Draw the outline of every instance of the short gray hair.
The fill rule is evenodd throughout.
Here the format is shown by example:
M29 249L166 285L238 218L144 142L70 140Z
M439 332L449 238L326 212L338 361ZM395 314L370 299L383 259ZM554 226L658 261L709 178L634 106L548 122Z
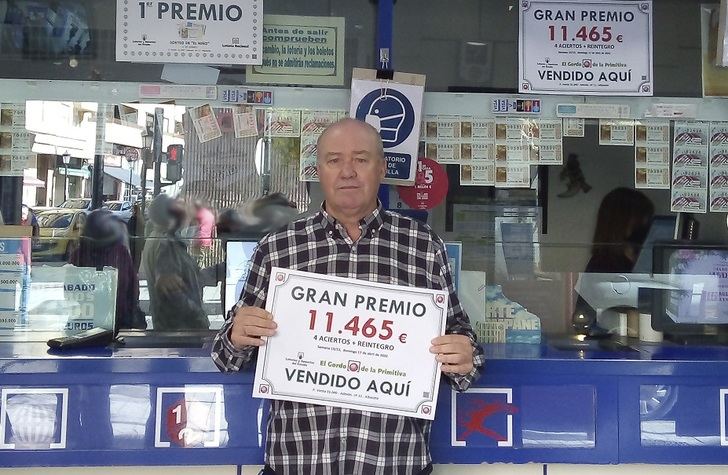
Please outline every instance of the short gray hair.
M376 154L384 161L384 149L380 134L373 126L366 122L352 118L346 117L347 118L342 118L326 127L317 140L317 151L320 150L320 146L324 137L331 131L346 125L355 125L361 127L369 133L374 139Z

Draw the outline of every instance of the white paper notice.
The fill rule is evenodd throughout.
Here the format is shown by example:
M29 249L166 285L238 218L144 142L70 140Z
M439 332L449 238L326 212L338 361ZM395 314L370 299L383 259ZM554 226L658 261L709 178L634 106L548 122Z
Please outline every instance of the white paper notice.
M710 212L728 212L728 122L711 122L710 143L710 162L709 166L710 180Z
M299 178L302 181L318 181L317 158L317 141L321 133L330 125L337 121L341 111L325 111L305 110L301 112L301 138L300 145Z
M599 145L610 145L629 146L634 145L634 121L624 120L599 120Z
M301 112L298 110L274 109L267 109L265 112L265 134L272 137L300 137L301 133Z
M585 121L581 118L563 118L563 136L568 137L584 137Z
M706 122L675 122L674 128L672 173L671 188L671 212L685 212L706 213L708 203L708 186L709 140L710 124Z
M258 135L258 131L256 115L252 108L244 107L235 110L233 117L235 134L236 138L254 137Z
M213 108L209 103L201 106L189 109L188 112L193 123L197 135L200 142L204 143L212 140L221 137L222 133Z
M670 189L670 175L669 171L670 159L670 122L663 120L655 120L651 121L639 121L635 123L635 187L645 189Z

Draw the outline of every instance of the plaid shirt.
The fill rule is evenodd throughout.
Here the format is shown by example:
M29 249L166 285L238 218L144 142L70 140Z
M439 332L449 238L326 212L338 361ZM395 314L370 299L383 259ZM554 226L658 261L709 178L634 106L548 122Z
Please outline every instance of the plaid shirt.
M213 344L212 359L222 371L237 371L253 360L257 347L248 347L239 352L230 342L229 333L235 311L243 305L264 308L272 266L382 283L434 289L446 289L451 296L447 317L447 333L466 334L472 341L475 368L467 375L446 374L456 390L466 390L476 379L484 358L468 319L460 304L452 282L451 271L442 240L426 225L412 219L382 209L380 205L375 211L360 222L361 236L357 241L352 241L342 226L323 210L313 216L292 222L283 230L269 235L260 242L251 259L251 267L240 300L229 313ZM266 461L279 475L307 474L324 475L373 474L416 474L431 462L428 447L431 422L421 419L325 406L274 400L269 414Z

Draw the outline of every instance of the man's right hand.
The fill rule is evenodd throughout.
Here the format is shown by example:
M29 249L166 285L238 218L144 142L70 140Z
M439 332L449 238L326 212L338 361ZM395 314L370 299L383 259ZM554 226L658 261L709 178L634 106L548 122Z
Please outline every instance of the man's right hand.
M230 340L233 345L236 349L241 350L246 346L263 346L265 342L261 338L261 336L274 336L277 325L273 320L273 315L265 310L255 307L245 306L238 309L234 317L232 327L229 334Z

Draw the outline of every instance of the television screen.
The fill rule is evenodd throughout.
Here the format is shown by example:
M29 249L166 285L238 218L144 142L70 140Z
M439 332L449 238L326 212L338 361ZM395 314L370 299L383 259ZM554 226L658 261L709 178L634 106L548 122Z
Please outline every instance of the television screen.
M708 248L677 248L667 256L666 272L673 275L682 290L669 291L665 303L665 315L677 324L714 325L728 325L728 249Z

